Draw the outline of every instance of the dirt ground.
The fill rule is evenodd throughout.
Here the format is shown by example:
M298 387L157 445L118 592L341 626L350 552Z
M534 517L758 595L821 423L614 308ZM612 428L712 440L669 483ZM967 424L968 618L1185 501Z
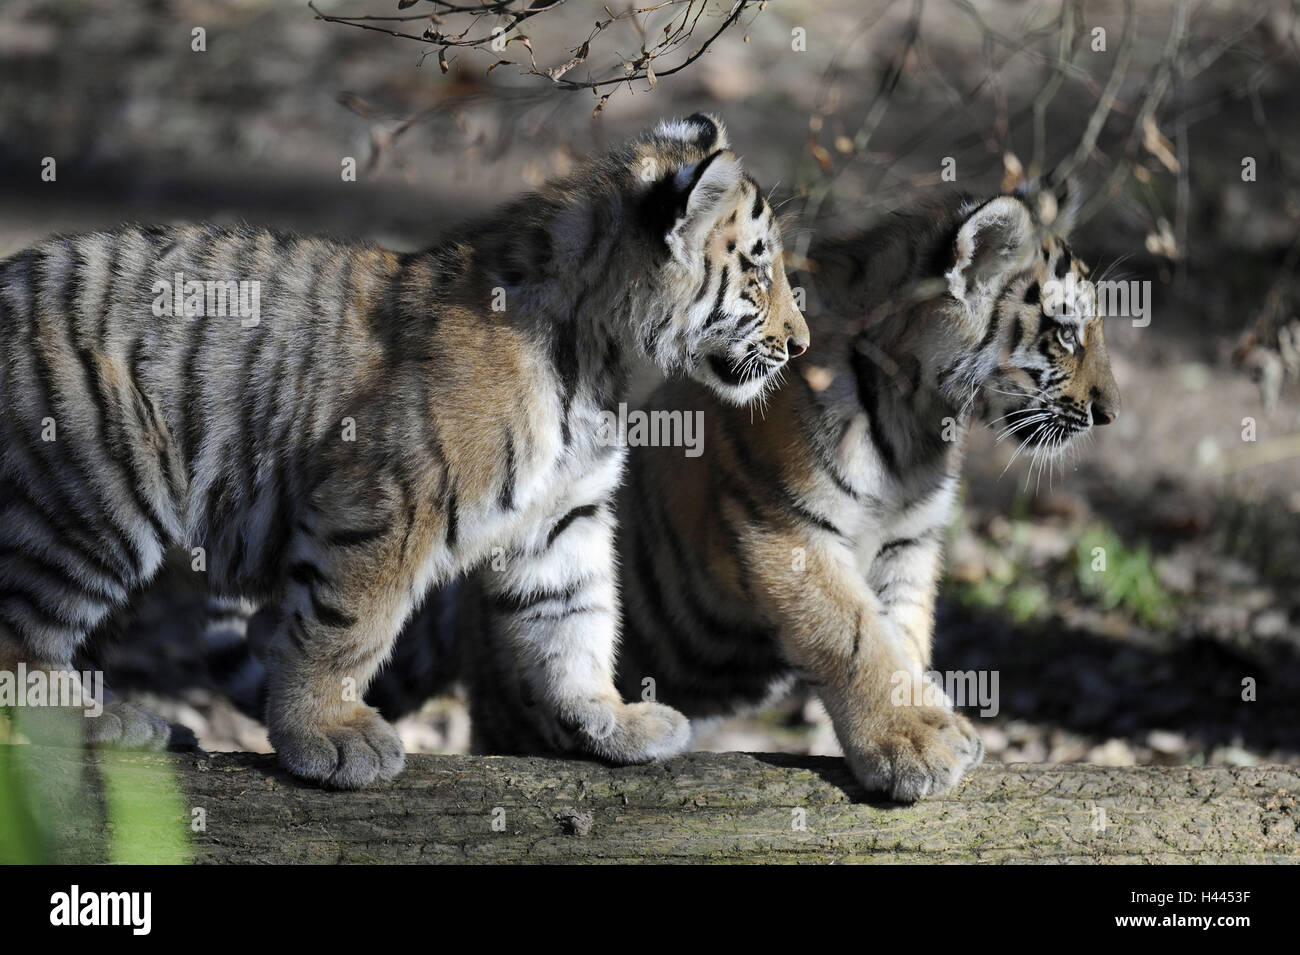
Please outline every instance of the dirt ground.
M1150 325L1112 320L1105 331L1125 410L1064 466L1031 479L1010 448L981 432L970 450L964 509L954 526L936 634L936 668L998 672L1000 712L977 721L993 760L1049 762L1236 764L1300 761L1300 393L1293 375L1233 352L1270 300L1294 310L1300 69L1287 5L1196 4L1187 44L1190 60L1158 114L1180 172L1172 175L1158 136L1134 146L1123 139L1164 52L1174 6L1142 2L1128 72L1098 141L1108 158L1082 164L1091 213L1072 240L1082 257L1152 286ZM945 157L955 157L961 189L996 191L1011 148L1028 165L1035 155L1031 101L1053 74L1042 55L1011 55L1014 42L1053 20L1057 5L980 3L978 20L955 4L927 4L909 47L910 4L780 0L750 14L689 70L613 96L597 119L593 94L548 92L542 81L464 51L444 76L417 44L315 20L305 5L254 0L124 4L92 0L56 4L9 0L0 11L0 257L50 232L106 227L122 221L237 220L370 238L403 249L429 244L449 225L568 167L574 158L664 116L706 109L723 115L750 170L784 198L792 250L814 232L858 228L930 188ZM1085 26L1109 28L1110 51L1080 54L1046 111L1044 155L1057 159L1074 149L1114 65L1123 25L1122 3L1087 3ZM817 701L800 696L773 711L703 726L698 748L838 753L829 724ZM264 731L198 686L150 698L170 718L190 726L208 749L267 750ZM465 751L469 724L461 702L443 698L401 726L411 751ZM533 36L536 50L556 50L591 17L579 3ZM1103 187L1118 155L1140 170L1111 195ZM320 9L389 12L395 3L318 3ZM1242 157L1259 159L1258 179L1240 181ZM40 180L42 158L58 160L57 182ZM342 182L340 163L356 158L360 181ZM879 97L896 62L903 71L887 102ZM1107 574L1090 570L1097 546L1107 553ZM206 52L190 49L195 26L206 29ZM802 28L807 49L791 49Z

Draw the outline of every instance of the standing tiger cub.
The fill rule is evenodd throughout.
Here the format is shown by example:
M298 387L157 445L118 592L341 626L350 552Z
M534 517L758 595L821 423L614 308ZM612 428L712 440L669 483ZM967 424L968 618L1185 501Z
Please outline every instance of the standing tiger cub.
M618 553L624 581L623 628L618 683L629 699L654 687L654 697L695 718L728 714L769 701L801 679L822 698L853 772L866 788L904 802L947 790L983 757L981 738L938 688L900 699L897 690L914 688L930 669L934 601L944 535L954 505L967 430L982 419L1039 459L1118 414L1119 404L1088 269L1020 197L1004 196L981 202L955 194L922 204L856 236L815 241L808 255L817 270L794 280L810 288L809 320L817 339L818 389L797 375L767 396L763 414L728 406L692 383L667 383L650 398L648 411L703 412L705 455L692 459L671 448L635 447L618 501ZM555 745L532 713L500 640L466 640L461 626L463 676L469 687L475 750L483 752L541 752ZM473 597L461 601L495 630L493 603Z
M53 238L0 264L0 665L66 671L86 633L154 576L168 547L202 548L211 590L261 604L249 627L268 650L267 725L280 759L294 774L342 788L360 787L399 773L405 759L397 733L360 697L427 588L447 581L500 548L506 570L482 578L503 615L498 632L541 715L568 747L624 763L672 755L689 742L686 718L663 704L624 703L612 680L619 597L614 578L612 495L620 480L625 452L600 440L602 412L624 399L629 369L639 354L702 382L726 404L762 397L789 356L807 348L809 334L788 287L774 213L729 147L720 122L698 115L660 127L454 235L433 250L411 254L252 230L126 228L112 233ZM157 307L158 289L174 280L259 283L255 321ZM167 724L133 704L114 702L87 725L91 740L160 745Z

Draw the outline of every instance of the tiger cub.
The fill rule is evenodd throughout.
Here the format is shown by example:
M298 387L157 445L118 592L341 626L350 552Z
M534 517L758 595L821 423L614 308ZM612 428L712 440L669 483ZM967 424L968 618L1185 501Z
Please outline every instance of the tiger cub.
M726 714L770 700L801 678L823 699L851 768L864 787L903 802L945 791L982 758L983 746L973 726L943 695L916 694L899 706L895 693L930 670L934 602L943 538L953 507L968 428L981 419L1039 455L1055 453L1091 428L1115 420L1120 402L1086 265L1015 196L979 202L956 196L926 203L852 238L815 242L809 255L817 272L794 279L810 289L809 321L816 335L820 391L797 375L769 395L762 414L732 407L691 383L666 383L650 398L649 409L704 412L704 455L691 458L674 449L638 447L631 451L628 479L618 494L618 553L625 583L618 681L627 699L646 694L693 717ZM476 749L487 753L548 749L547 732L497 640L477 640L463 645ZM491 625L500 607L489 598L469 606Z
M778 222L714 118L669 122L454 234L435 249L411 254L258 230L208 227L141 229L52 238L0 264L0 665L65 673L86 633L151 579L169 546L182 545L203 561L211 590L261 605L249 628L267 650L266 725L281 762L298 776L346 789L397 775L405 760L399 737L361 697L424 592L499 551L507 569L484 579L501 612L498 633L554 736L579 750L622 763L676 754L690 739L683 715L659 703L625 703L612 682L619 595L615 584L613 494L624 466L624 450L601 438L604 411L625 398L630 367L639 355L700 381L726 405L762 397L787 359L808 347L808 333L783 270ZM161 745L167 724L139 707L116 700L86 726L89 740ZM224 317L213 287L258 305L251 316ZM730 250L757 250L741 265Z

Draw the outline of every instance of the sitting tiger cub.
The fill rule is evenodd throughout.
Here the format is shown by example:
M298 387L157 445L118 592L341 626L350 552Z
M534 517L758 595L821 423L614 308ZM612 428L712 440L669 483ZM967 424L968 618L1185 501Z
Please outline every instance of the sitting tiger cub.
M398 774L405 759L397 732L359 698L427 589L471 568L499 547L509 568L484 580L501 611L498 632L551 731L569 747L623 763L678 753L689 742L688 722L667 705L623 702L613 683L618 596L614 575L612 498L626 453L600 440L603 412L623 399L636 355L700 380L725 404L756 400L809 338L783 269L778 222L756 183L744 174L719 121L699 115L660 127L423 252L407 254L263 231L214 228L137 229L49 239L0 263L0 667L66 673L87 633L155 575L169 546L200 552L211 590L262 604L249 629L267 651L266 724L282 763L298 776L348 789ZM138 706L115 700L86 724L90 740L161 745L169 727ZM260 306L260 313L232 318L212 313L213 285ZM743 269L730 260L737 243L752 251Z
M895 706L899 675L917 679L930 668L933 609L944 531L952 512L967 430L976 417L1046 454L1115 418L1120 406L1087 267L1015 196L980 202L956 196L926 203L855 237L814 243L810 256L818 271L804 280L822 301L809 311L823 373L819 391L798 375L768 396L763 414L730 407L691 383L666 383L651 397L649 409L705 412L704 454L693 458L673 449L640 447L631 450L628 479L619 494L619 559L624 581L623 631L618 668L621 691L633 699L653 680L655 697L692 717L725 714L766 702L801 678L822 697L853 772L866 788L905 802L948 790L984 755L977 731L942 695ZM462 641L476 750L489 753L552 748L518 682L494 641ZM497 605L489 599L478 603L491 629Z

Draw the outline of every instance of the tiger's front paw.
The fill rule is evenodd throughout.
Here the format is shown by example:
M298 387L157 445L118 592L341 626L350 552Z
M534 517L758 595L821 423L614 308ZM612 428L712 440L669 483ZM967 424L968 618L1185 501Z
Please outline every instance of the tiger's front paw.
M941 794L953 788L965 773L981 761L984 754L983 743L971 722L964 716L936 707L905 707L893 712L871 739L856 745L844 745L846 756L857 779L868 790L884 794L897 802L914 802L925 796Z
M627 703L602 701L594 705L593 719L578 727L578 741L584 751L615 763L633 764L668 758L680 754L689 746L691 736L690 721L674 708L651 702Z
M369 707L360 706L344 721L333 725L294 726L288 721L274 720L269 736L282 764L293 774L337 789L359 789L380 781L392 780L404 767L404 749L397 731Z

